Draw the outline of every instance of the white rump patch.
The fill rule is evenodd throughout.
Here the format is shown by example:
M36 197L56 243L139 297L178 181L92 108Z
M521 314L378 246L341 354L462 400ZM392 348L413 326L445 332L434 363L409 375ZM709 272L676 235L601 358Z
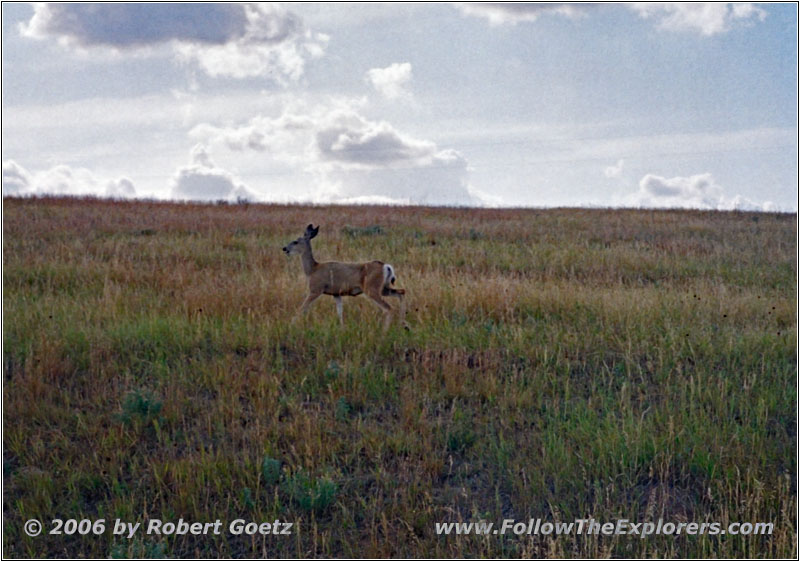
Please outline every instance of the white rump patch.
M395 273L393 267L389 264L384 264L383 268L384 280L384 284L387 286L395 283L396 278Z

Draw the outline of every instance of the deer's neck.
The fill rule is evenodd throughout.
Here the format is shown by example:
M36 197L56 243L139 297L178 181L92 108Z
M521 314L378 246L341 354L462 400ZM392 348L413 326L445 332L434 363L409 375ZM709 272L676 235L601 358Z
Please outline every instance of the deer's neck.
M314 269L317 263L313 256L311 247L310 243L306 243L304 249L302 253L302 264L305 275L310 276Z

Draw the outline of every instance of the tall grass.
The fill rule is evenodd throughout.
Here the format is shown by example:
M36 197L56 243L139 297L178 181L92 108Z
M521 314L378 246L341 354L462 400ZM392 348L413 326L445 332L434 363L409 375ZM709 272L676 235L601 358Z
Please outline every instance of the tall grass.
M795 215L674 211L600 210L511 210L136 203L47 198L3 200L4 556L535 557L796 557L797 252ZM301 266L279 250L311 223L322 225L313 247L318 259L391 261L408 296L410 333L395 326L383 337L379 310L364 297L345 300L345 327L339 328L332 299L319 299L306 319L290 322L306 291ZM577 518L775 523L772 536L438 536L434 522L532 518L561 522ZM220 536L133 537L60 535L26 536L21 525L32 517L48 523L53 518L224 521ZM232 536L225 527L235 519L295 522L293 536Z

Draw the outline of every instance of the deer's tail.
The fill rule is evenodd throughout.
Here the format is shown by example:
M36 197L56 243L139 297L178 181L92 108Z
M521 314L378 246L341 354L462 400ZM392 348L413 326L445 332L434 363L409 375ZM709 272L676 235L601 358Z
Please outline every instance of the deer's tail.
M383 266L384 286L388 287L390 285L394 284L396 280L395 272L393 266L389 264L384 264Z

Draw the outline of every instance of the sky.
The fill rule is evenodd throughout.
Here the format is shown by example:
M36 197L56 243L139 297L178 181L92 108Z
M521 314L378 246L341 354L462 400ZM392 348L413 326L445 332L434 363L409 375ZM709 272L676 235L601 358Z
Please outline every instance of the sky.
M410 204L507 207L667 207L797 212L798 193L797 4L738 3L514 4L234 4L44 4L2 3L2 190L4 195L53 194L176 200Z

